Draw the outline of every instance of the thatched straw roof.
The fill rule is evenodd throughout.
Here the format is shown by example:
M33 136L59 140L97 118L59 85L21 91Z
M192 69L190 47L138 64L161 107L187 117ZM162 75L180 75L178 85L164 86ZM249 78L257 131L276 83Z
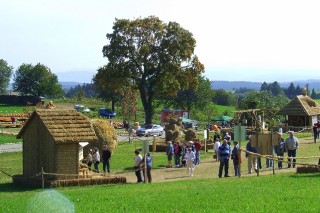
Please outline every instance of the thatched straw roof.
M277 114L280 115L291 115L304 116L308 116L319 115L320 113L320 105L312 99L309 97L305 95L298 95L300 96L296 96L296 98L292 99L289 103L280 110L279 110Z
M37 116L38 116L48 130L52 136L56 143L74 143L84 141L89 142L96 141L97 137L90 121L84 116L80 113L74 110L50 109L37 109L32 113L30 117L17 136L17 138L21 138L25 131Z

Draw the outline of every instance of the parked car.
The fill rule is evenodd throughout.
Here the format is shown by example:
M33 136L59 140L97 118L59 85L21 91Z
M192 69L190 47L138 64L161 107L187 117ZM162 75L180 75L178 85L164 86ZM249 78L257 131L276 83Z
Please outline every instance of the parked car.
M116 112L113 111L109 109L104 108L100 108L98 112L100 116L108 118L111 118L116 116Z
M164 130L165 129L161 126L156 124L147 124L143 126L136 131L136 135L139 136L153 136L151 135L161 136L163 134Z
M78 112L82 112L86 113L92 111L87 107L86 107L83 105L76 104L75 106L74 104L74 110L75 108Z

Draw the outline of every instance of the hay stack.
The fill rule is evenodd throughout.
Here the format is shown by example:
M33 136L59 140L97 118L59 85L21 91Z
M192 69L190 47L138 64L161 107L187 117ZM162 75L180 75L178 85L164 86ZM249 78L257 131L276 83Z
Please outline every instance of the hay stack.
M118 142L117 141L117 137L116 132L114 128L108 121L104 120L92 120L92 124L94 128L94 130L98 138L98 141L94 143L92 143L92 145L98 147L100 152L101 153L103 149L103 145L106 144L107 144L110 150L113 151L116 147Z

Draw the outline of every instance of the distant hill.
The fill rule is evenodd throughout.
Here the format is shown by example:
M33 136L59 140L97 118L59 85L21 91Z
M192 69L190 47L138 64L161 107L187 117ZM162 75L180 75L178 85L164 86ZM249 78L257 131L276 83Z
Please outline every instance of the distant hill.
M92 81L93 76L96 74L96 71L71 71L69 72L60 72L56 73L56 74L58 78L59 82L72 82L87 83L91 83Z
M69 90L71 87L74 87L80 84L81 85L85 83L73 82L59 82L59 84L61 84L63 89Z
M230 90L238 89L242 87L243 89L244 87L249 89L260 90L262 82L257 82L237 81L213 81L212 84L212 88L215 90L219 89ZM291 83L293 83L295 87L299 85L302 89L307 83L309 84L309 88L310 90L314 89L316 91L320 91L320 80L317 80L311 79L309 80L298 81L294 81ZM288 88L291 82L279 82L280 87L284 88Z

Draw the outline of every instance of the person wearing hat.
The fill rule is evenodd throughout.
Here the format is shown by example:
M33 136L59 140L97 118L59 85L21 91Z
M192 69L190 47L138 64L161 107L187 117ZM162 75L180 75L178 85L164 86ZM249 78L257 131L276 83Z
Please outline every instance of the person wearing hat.
M234 148L232 150L231 158L233 161L235 176L239 176L239 167L240 159L238 151L239 147L238 145L238 141L234 141Z
M282 162L285 150L285 146L284 139L282 137L282 133L279 132L278 135L278 145L275 145L274 148L276 154L278 159L278 168L281 169L282 169Z
M289 156L288 162L289 160L288 167L289 169L291 166L291 158L293 158L293 168L295 168L296 156L296 151L299 147L299 143L298 139L294 136L294 132L293 131L289 131L289 136L285 141L285 148L288 153L288 158Z

